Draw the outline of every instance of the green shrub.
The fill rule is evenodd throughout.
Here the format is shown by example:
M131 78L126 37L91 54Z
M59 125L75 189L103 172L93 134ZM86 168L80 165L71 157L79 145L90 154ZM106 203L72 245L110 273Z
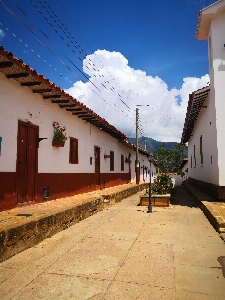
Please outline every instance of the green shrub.
M167 174L165 173L161 173L163 174L158 175L155 183L151 185L151 192L152 194L161 195L166 194L168 193L168 189L172 187L172 181L171 177Z

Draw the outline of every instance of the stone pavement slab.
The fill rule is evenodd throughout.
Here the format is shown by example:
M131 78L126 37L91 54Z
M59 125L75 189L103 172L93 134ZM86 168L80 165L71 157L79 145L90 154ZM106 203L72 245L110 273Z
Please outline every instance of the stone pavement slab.
M185 186L189 192L193 195L198 202L199 207L200 207L207 217L216 230L220 233L221 233L221 237L225 242L225 202L222 201L220 202L217 201L201 191L197 189L193 186L189 184L185 184Z
M6 211L0 212L0 262L22 251L59 232L100 211L145 188L147 184L141 184L137 185L132 183L122 185L113 187L88 193L81 194L69 197L27 206L22 206Z
M138 206L140 192L70 227L5 261L0 264L0 299L50 299L107 300L160 299L186 300L200 299L223 300L225 293L225 244L211 225L201 210L197 207L195 199L183 188L176 188L173 193L170 208L153 208L153 213L147 214L147 207Z

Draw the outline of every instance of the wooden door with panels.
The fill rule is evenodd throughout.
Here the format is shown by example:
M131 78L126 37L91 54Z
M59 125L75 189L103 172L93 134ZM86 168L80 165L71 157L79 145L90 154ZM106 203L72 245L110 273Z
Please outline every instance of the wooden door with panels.
M35 191L37 171L38 151L38 139L39 127L32 124L28 122L24 122L19 120L18 123L18 128L17 151L17 203L29 202L35 200Z
M94 149L95 166L95 180L96 186L100 186L100 147L95 146Z

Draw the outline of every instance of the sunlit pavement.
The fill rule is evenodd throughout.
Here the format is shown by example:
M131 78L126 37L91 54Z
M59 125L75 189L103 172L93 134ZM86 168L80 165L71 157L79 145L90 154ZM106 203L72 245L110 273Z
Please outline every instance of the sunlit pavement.
M121 300L140 299L174 299L209 300L224 299L225 291L225 244L203 213L197 206L195 201L184 188L176 188L173 193L171 206L167 208L159 208L153 207L153 213L147 214L147 207L138 206L140 192L88 218L26 250L0 264L0 299L74 299L78 300L89 299Z

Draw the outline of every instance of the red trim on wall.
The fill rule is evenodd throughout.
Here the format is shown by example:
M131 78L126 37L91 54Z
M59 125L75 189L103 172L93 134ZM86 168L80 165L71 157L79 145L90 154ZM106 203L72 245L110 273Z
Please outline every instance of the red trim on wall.
M225 186L220 186L210 183L209 183L189 177L188 179L188 183L189 183L206 194L214 198L219 201L224 201L225 199Z
M41 202L55 199L60 198L72 196L77 194L89 192L95 190L95 184L94 180L95 178L94 174L88 173L79 174L73 173L39 173L37 176L37 187L36 202ZM44 187L49 187L49 199L43 199L43 193Z
M101 189L102 189L119 185L126 184L130 182L129 177L129 173L104 173L102 174L101 175Z
M37 182L35 199L35 203L53 200L60 198L68 197L79 194L85 193L96 190L95 177L95 173L82 173L78 174L70 173L38 173L37 176ZM16 173L10 173L4 172L0 174L0 180L1 184L0 189L0 211L11 209L17 206L16 195ZM100 189L129 183L129 173L101 173ZM49 198L43 199L44 187L49 188Z
M37 176L38 180L37 189L36 202L41 202L47 200L51 200L59 198L67 197L96 190L95 177L95 173L81 173L77 174L71 173L62 173L58 174L52 173L42 173ZM129 181L129 173L101 173L100 189L128 183ZM43 191L44 187L49 187L49 199L43 199Z
M16 172L1 172L0 175L0 211L11 209L17 206L16 193Z

